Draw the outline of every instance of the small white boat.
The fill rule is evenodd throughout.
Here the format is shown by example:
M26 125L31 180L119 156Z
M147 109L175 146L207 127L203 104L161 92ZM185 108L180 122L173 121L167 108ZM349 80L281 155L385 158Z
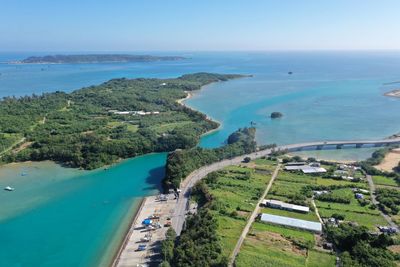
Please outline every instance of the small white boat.
M4 190L9 191L13 191L16 189L9 186L8 186L4 188Z

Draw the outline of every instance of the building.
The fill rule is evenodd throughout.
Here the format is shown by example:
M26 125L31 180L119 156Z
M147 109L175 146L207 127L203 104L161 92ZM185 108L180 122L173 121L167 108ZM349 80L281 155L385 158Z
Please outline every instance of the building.
M301 171L306 174L327 173L325 172L327 172L325 168L319 167L314 167L310 165L285 165L284 169L287 171Z
M318 196L322 195L327 194L330 192L326 190L321 190L323 191L313 191L314 195L317 196Z
M284 165L286 166L303 166L307 164L306 162L289 162Z
M334 176L337 177L346 176L348 175L348 171L344 170L338 170L334 171Z
M282 216L274 215L263 213L260 218L262 222L286 226L310 231L318 233L322 233L322 224L318 222L315 222L297 219Z
M355 198L358 199L363 199L364 197L364 195L360 193L355 193Z
M326 173L328 171L324 168L320 167L315 167L307 166L303 168L302 167L301 171L306 174L322 173Z
M397 229L395 227L379 226L378 225L378 230L379 228L380 232L384 233L393 234L397 233Z
M271 207L272 208L285 210L299 212L304 213L308 213L310 209L309 208L309 207L291 204L287 203L277 200L272 200L264 199L262 202L263 205L267 207Z

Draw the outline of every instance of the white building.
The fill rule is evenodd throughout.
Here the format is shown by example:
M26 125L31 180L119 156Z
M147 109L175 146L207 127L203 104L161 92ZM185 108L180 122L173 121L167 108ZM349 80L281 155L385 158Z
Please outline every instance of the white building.
M328 171L324 168L320 167L313 167L309 165L287 165L283 168L288 171L301 171L306 174L321 173L325 173Z
M277 209L281 209L291 211L299 212L304 213L308 213L310 209L309 208L309 207L291 204L287 203L277 200L272 200L264 199L262 202L263 205L269 207Z
M322 231L322 224L318 222L315 222L297 219L292 218L288 217L274 215L263 213L261 216L261 221L263 222L281 225L297 228L305 230L314 231L312 232L321 233Z

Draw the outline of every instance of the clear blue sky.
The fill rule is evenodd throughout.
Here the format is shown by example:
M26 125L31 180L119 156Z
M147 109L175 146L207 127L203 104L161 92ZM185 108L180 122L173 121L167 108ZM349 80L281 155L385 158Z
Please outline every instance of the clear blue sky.
M124 51L147 50L315 50L326 49L333 50L400 49L400 24L399 20L400 0L248 0L85 0L0 0L0 51Z

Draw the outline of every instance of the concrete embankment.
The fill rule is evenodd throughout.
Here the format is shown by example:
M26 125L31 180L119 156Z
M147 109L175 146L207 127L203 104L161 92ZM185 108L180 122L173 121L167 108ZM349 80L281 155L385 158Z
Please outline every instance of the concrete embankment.
M143 266L148 266L150 263L153 264L161 260L160 257L160 249L161 241L164 239L168 226L166 226L171 219L176 202L173 195L166 195L166 199L160 200L159 196L149 196L144 199L133 221L122 245L112 265L114 267ZM151 227L142 226L142 221L151 218ZM140 250L138 246L142 246Z

